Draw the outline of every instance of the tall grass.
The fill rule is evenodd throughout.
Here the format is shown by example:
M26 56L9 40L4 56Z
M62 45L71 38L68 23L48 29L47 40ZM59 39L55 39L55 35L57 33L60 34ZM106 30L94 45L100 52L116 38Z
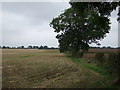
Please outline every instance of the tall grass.
M100 52L96 53L96 54L95 58L102 64L104 61L104 53L103 52Z
M94 86L98 86L98 87L110 87L110 88L113 88L114 87L109 85L108 83L110 82L111 80L114 80L114 78L113 75L110 74L107 69L105 69L105 67L102 64L97 65L92 63L89 63L87 62L87 59L84 59L84 58L76 58L76 57L73 57L67 54L65 54L66 56L71 59L71 61L72 61L77 64L81 69L81 71L84 70L84 72L82 72L86 74L86 77L88 77L89 76L89 78L87 78L87 81L85 81L85 84L86 82L89 81L88 79L95 79L95 77L97 77L97 80L94 81L91 81L90 85L93 85L93 88ZM91 74L94 74L95 76L90 76ZM83 78L83 79L86 79L86 78ZM79 82L79 84L82 84ZM98 56L99 57L99 55ZM103 56L104 57L104 55ZM100 58L101 58L101 57ZM92 62L92 61L91 61ZM99 77L99 78L98 78ZM86 86L87 86L87 85Z
M105 68L106 69L111 73L115 75L118 75L119 77L120 73L120 62L119 57L120 59L120 53L116 53L110 52L112 53L108 53L107 52L108 56L107 60L105 59L106 57L103 52L99 53L96 53L95 59L102 65L100 66L104 66ZM107 61L107 62L106 63L106 61Z
M111 71L119 76L120 76L120 62L119 57L120 59L120 53L110 53L108 58L109 62L108 63Z

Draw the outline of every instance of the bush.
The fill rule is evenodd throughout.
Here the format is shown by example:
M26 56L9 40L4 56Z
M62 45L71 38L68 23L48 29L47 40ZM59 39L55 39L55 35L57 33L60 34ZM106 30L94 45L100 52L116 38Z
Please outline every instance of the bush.
M96 53L96 54L95 58L102 64L104 60L104 53L100 52Z
M120 75L120 62L119 57L120 59L120 53L109 53L109 58L108 56L109 63L108 61L110 68L110 70L114 73L118 75Z

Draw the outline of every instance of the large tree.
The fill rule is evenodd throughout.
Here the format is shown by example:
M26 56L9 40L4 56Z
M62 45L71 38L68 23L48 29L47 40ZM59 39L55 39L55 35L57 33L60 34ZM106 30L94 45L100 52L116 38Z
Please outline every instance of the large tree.
M73 6L70 8L65 10L64 13L60 14L58 17L54 18L50 24L51 28L52 26L58 34L56 37L57 38L59 42L60 52L69 51L71 51L73 56L82 56L85 50L86 52L89 48L89 44L94 43L95 43L99 44L98 40L99 40L103 39L106 35L106 33L109 33L110 28L109 23L110 25L110 21L108 17L112 11L118 5L114 4L111 4L114 6L109 9L111 10L108 11L103 11L101 10L102 6L98 8L94 8L98 6L94 4L96 3L89 3L79 2L75 3L69 3ZM111 9L112 8L113 8L112 10Z
M106 16L110 15L113 10L116 10L116 7L119 6L120 2L110 2L106 0L106 2L78 2L74 2L74 0L71 0L70 5L74 8L78 10L78 12L81 12L79 13L84 12L85 9L88 8L96 12L97 14L98 12L100 16L105 16L108 15Z

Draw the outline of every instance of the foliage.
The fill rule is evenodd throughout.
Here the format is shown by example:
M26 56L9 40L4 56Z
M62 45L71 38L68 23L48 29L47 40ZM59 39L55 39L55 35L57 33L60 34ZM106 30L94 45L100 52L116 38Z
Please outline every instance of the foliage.
M79 11L83 11L83 13L85 9L88 8L96 12L97 13L99 13L99 16L104 16L102 17L106 16L110 16L111 12L114 10L116 10L116 7L119 6L120 2L108 2L110 1L106 2L83 2L85 3L81 2L77 3L79 2L71 2L75 0L72 0L70 3L72 7L78 10ZM119 12L118 11L118 13L119 13Z
M101 14L98 12L97 11L92 4L95 5L95 3L89 3L88 6L90 5L92 7L90 8L86 7L87 3L80 2L78 3L71 3L72 7L64 11L64 13L60 14L58 17L54 18L50 24L51 28L52 26L58 34L56 37L57 38L59 42L60 52L68 51L72 51L74 57L75 55L77 56L82 55L80 56L84 55L80 53L82 51L83 53L89 49L89 44L94 43L99 44L98 40L99 40L103 39L106 35L106 33L109 33L110 28L109 24L110 24L109 20L110 21L107 16L108 14L108 12L104 12L104 14L101 10ZM78 11L79 10L73 7L75 6L79 6L80 10ZM114 6L115 7L111 10L107 10L109 11L109 13L116 7Z
M118 17L117 20L120 24L120 1L119 3L118 13Z

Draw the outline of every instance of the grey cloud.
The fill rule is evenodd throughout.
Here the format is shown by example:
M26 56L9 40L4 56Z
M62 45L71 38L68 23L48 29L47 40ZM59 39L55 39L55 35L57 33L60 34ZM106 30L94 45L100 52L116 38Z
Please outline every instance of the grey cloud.
M18 3L6 2L8 3L3 3L2 13L3 17L2 19L3 23L3 35L3 45L17 46L22 45L27 45L25 46L32 45L41 45L56 46L57 48L58 44L56 37L55 39L56 34L52 28L50 28L49 24L52 19L58 15L65 9L69 8L69 4L64 2L65 3L58 3L48 2L50 3L42 2L37 2L33 3L29 2L25 3Z
M17 3L13 2L6 2L2 4L2 13L3 17L2 19L3 29L2 27L3 33L3 45L15 46L26 45L24 46L33 45L41 45L56 46L57 48L58 44L56 37L55 39L56 34L53 29L53 28L50 27L49 24L52 19L56 17L66 9L70 7L69 3L67 2L29 2L21 2ZM118 25L116 20L117 16L117 10L112 13L111 20L112 24L111 25L112 27L110 32L104 40L100 41L103 47L104 46L117 46L118 32Z
M42 21L46 21L44 20L48 21L52 20L50 19L53 18L61 13L61 11L62 11L66 8L64 7L69 7L69 6L68 2L63 2L65 3L59 2L53 2L55 3L51 2L33 2L35 3L31 2L33 3L29 2L23 3L22 2L18 3L14 3L10 2L12 3L8 2L10 3L3 3L3 11L11 12L21 14L25 16L26 17L28 17L32 19L33 20L33 24L40 23Z

